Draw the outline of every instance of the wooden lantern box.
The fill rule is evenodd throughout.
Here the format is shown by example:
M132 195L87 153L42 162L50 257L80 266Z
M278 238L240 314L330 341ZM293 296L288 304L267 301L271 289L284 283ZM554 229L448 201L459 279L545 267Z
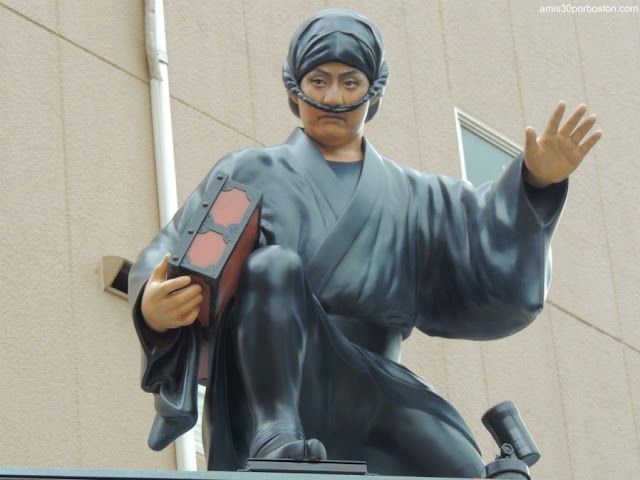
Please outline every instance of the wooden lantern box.
M198 320L204 326L208 326L212 308L215 312L215 318L220 318L236 289L242 267L247 257L254 250L259 234L260 208L262 203L262 193L252 188L229 179L227 174L218 174L209 186L203 197L199 212L193 215L179 241L168 263L168 277L173 278L184 275L189 275L194 283L201 285L203 297Z

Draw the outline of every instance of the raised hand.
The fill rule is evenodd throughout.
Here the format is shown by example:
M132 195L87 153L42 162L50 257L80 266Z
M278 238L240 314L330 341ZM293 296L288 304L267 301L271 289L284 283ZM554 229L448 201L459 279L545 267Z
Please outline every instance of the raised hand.
M598 130L583 141L585 137L596 122L596 116L592 114L581 122L587 108L584 104L580 105L564 124L560 128L560 124L566 107L565 102L560 102L552 116L545 130L539 138L532 127L527 127L524 160L527 170L524 178L527 183L535 187L542 188L554 183L562 181L575 171L587 154L602 136L602 132Z
M150 328L158 332L166 332L167 330L192 324L198 318L199 306L203 299L200 286L196 284L190 285L191 279L188 275L166 280L169 255L166 255L160 264L156 266L149 280L146 285L141 304L141 311L146 322Z

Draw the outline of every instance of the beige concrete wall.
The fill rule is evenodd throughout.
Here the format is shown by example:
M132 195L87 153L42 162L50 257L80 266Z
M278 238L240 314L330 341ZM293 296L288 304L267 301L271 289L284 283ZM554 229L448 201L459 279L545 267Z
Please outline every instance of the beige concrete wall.
M174 468L171 453L156 454L145 448L153 401L139 389L140 352L125 302L100 290L97 269L101 256L113 254L131 258L158 226L154 183L153 150L144 46L142 2L109 2L101 12L93 2L50 1L32 2L0 2L0 131L1 159L0 216L3 226L0 282L3 312L0 357L0 466L123 468Z
M640 65L640 13L540 13L539 7L563 2L488 1L378 0L310 3L294 0L192 1L165 1L179 200L183 201L217 159L231 150L282 142L298 123L288 110L279 72L292 31L311 13L325 6L347 6L376 21L385 37L392 78L378 116L367 126L366 135L383 155L423 170L460 176L453 107L460 107L521 143L527 124L542 129L557 100L565 99L572 108L585 101L597 115L605 136L572 180L566 209L554 242L554 277L546 308L533 326L508 339L484 343L435 339L417 333L404 344L403 361L435 385L461 410L490 461L497 449L478 419L488 407L506 398L516 401L544 456L531 472L538 478L629 478L640 469L640 228L637 194L640 171L637 160ZM97 270L102 255L119 255L132 260L158 229L148 79L144 54L143 1L0 0L0 218L2 222L0 285L4 315L0 340L0 466L173 469L173 449L154 454L145 445L153 415L151 398L139 390L139 350L125 301L101 290ZM621 0L607 4L639 6L637 1Z

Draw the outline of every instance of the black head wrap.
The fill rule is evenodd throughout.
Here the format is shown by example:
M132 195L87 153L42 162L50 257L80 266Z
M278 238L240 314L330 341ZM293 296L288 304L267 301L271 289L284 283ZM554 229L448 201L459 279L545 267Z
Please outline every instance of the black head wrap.
M370 20L352 11L341 9L329 9L317 13L302 24L294 34L291 40L287 59L283 66L283 81L288 91L318 110L333 113L342 113L354 110L373 98L382 96L389 76L387 64L384 58L384 46L380 31ZM333 107L314 101L301 91L300 82L304 75L317 66L326 63L336 61L361 70L370 80L370 88L363 98L352 104ZM378 110L380 99L369 110L366 120L370 120ZM299 116L298 105L289 97L289 104L295 115Z

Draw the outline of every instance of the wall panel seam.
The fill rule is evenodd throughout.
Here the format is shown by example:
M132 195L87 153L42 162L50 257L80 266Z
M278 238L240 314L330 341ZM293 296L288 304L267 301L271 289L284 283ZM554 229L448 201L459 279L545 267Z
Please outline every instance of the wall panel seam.
M407 59L410 81L410 90L412 110L414 119L413 123L414 129L419 124L416 106L416 97L417 97L414 86L416 83L412 60L413 56L409 55ZM404 0L401 0L401 4L405 49L405 51L410 51L410 42L408 34L408 26L406 16L406 9ZM425 158L422 151L422 143L419 139L417 130L413 136L417 139L418 157L419 161Z
M56 34L57 63L58 98L60 113L60 139L62 152L65 206L65 230L67 250L66 269L67 280L66 285L66 293L68 297L71 316L71 325L76 325L77 312L72 289L73 279L73 247L71 225L70 199L71 195L70 190L69 170L67 147L66 114L63 81L62 48L60 36ZM77 356L73 362L75 376L73 383L76 415L73 424L77 433L76 440L80 440L74 445L75 457L75 464L83 467L82 432L80 397L80 382L79 364ZM70 345L70 355L77 355L77 346L80 342L77 328L72 328L70 334L74 343ZM58 5L56 0L55 17L57 29L59 24L59 16Z
M558 390L560 393L560 403L563 425L563 430L565 441L567 448L567 455L568 457L567 462L570 468L571 478L573 480L575 476L574 471L574 462L572 458L572 444L569 438L569 427L567 417L567 411L565 393L563 390L563 382L561 376L560 367L558 357L556 335L553 319L549 317L551 328L551 338L554 358L553 358L556 371L556 376L558 383Z
M38 22L1 2L0 3L0 7L4 8L14 14L53 35L73 46L93 56L103 62L120 71L137 80L146 84L148 83L148 79L142 78L105 58L66 37L46 26ZM56 22L58 21L56 17Z
M250 54L248 31L246 17L245 1L241 1L241 15L244 41L245 59L247 71L249 90L249 97L251 100L250 104L251 114L251 132L253 136L256 136L256 115L254 97L254 91L252 79L253 79Z
M558 310L564 313L570 317L578 321L586 326L591 328L613 340L634 352L640 355L640 348L634 346L628 343L624 340L583 319L566 309L562 307L553 301L547 300L546 303L552 306Z
M246 133L236 128L231 125L216 118L209 113L180 98L173 95L169 95L171 99L194 111L198 113L241 136L261 146L266 146L265 144L257 139Z
M447 86L449 98L453 98L452 89L451 77L449 64L448 47L447 38L444 26L444 17L442 1L438 0L438 8L440 27L441 34L442 38L444 63L446 74Z
M620 336L624 335L623 324L619 307L619 297L617 291L614 270L615 266L613 259L606 214L602 184L601 185L598 157L594 151L593 156L590 160L594 162L600 209L602 214L603 229L609 265L609 271L614 299L617 324ZM627 385L630 403L633 414L633 422L637 449L640 454L640 426L638 423L638 412L636 411L632 391L633 391L632 382L630 376L630 366L627 360L627 356L623 353L623 362L625 378ZM589 105L589 98L582 51L576 16L574 15L573 20L580 65L585 102ZM640 349L634 347L627 343L621 338L619 339L596 327L591 327L615 340L637 353L640 353ZM579 318L575 317L587 325L591 325Z
M519 65L519 61L516 42L516 38L514 30L514 24L511 4L511 0L507 0L507 5L509 20L510 32L512 40L512 49L514 61L514 66L516 75L518 92L521 111L522 124L523 130L526 130L527 124L525 116L525 108L522 87L522 81L523 81Z

